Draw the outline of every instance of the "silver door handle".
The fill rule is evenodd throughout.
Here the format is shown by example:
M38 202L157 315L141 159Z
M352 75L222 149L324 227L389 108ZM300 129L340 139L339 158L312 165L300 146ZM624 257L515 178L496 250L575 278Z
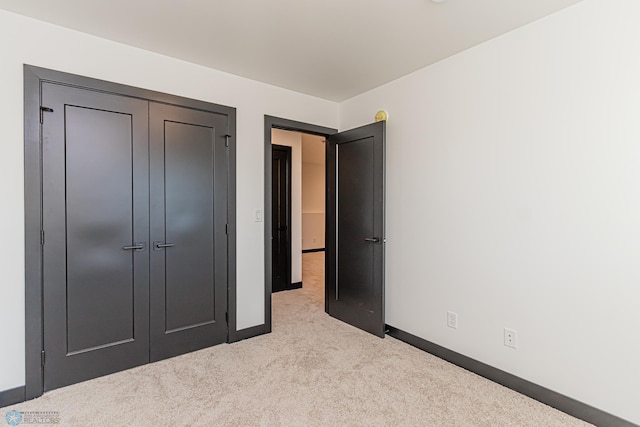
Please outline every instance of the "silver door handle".
M145 249L145 243L134 243L133 245L127 246L123 246L122 248L123 250L127 250L144 251Z
M173 243L165 243L155 242L155 248L159 249L171 247L175 246L175 244Z
M367 242L378 243L380 242L380 238L374 237L372 238L365 238L364 240Z

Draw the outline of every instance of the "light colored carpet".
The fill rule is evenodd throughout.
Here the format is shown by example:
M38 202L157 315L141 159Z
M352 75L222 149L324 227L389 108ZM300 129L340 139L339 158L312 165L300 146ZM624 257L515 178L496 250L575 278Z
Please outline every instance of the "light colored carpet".
M583 426L587 424L389 337L381 340L329 317L323 311L322 275L323 253L304 254L304 289L273 294L273 333L232 344L226 344L52 391L37 399L0 411L0 421L9 409L24 411L59 411L62 425L77 426Z

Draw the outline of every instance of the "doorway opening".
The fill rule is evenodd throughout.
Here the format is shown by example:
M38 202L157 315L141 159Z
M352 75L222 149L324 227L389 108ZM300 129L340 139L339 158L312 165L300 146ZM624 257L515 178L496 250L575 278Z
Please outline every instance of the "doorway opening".
M307 270L324 272L325 267L324 258L325 202L325 167L326 149L324 141L327 136L337 133L336 129L329 128L273 117L265 116L265 208L264 212L265 226L265 323L266 331L270 332L272 328L272 313L271 294L276 291L295 289L303 286L303 262L307 261ZM289 169L282 159L284 149L279 147L287 147L290 151ZM288 201L283 204L280 200L288 194ZM290 169L288 177L285 172Z
M296 289L303 287L304 260L315 260L314 265L323 257L325 236L325 138L321 136L286 130L272 129L272 266L272 292Z
M273 149L274 129L293 132L283 133L297 139L298 143L302 145L302 134L316 135L325 139L325 251L324 270L322 276L324 287L324 310L330 316L383 338L385 328L384 317L384 218L385 146L386 122L380 121L339 133L331 129L288 120L265 116L265 329L266 334L272 330L272 300L274 264L274 250L273 219ZM299 238L299 249L292 247L293 258L296 262L300 253L300 267L302 262L302 237ZM302 201L300 201L300 222L302 222ZM298 216L293 215L291 224ZM313 233L310 240L313 245Z

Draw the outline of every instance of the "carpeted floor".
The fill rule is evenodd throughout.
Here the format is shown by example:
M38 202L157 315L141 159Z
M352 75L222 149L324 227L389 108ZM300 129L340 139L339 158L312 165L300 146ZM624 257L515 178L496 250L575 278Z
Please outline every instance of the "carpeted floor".
M273 333L232 344L226 344L52 391L35 400L1 410L0 421L11 408L21 411L58 411L63 426L583 426L587 424L389 337L379 339L331 318L324 313L322 283L323 253L304 254L304 289L273 294Z

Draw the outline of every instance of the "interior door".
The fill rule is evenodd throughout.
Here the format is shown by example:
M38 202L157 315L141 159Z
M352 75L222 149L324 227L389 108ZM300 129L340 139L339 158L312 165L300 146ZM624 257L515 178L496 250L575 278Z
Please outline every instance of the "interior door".
M228 159L226 143L228 131L228 116L158 103L149 103L151 148L150 158L151 196L150 220L151 224L151 342L150 359L154 361L225 342L227 338L226 308L227 304L227 205Z
M326 265L326 310L331 316L383 338L385 325L384 314L384 200L385 160L385 122L381 121L355 129L332 135L327 138L327 184Z
M276 292L291 289L291 221L291 147L276 145L272 145L272 159L273 163L272 172L272 253L272 292Z
M148 107L146 101L48 83L42 83L42 104L52 110L42 114L43 220L43 315L45 363L44 372L44 391L147 363L148 359L149 286L148 251Z

